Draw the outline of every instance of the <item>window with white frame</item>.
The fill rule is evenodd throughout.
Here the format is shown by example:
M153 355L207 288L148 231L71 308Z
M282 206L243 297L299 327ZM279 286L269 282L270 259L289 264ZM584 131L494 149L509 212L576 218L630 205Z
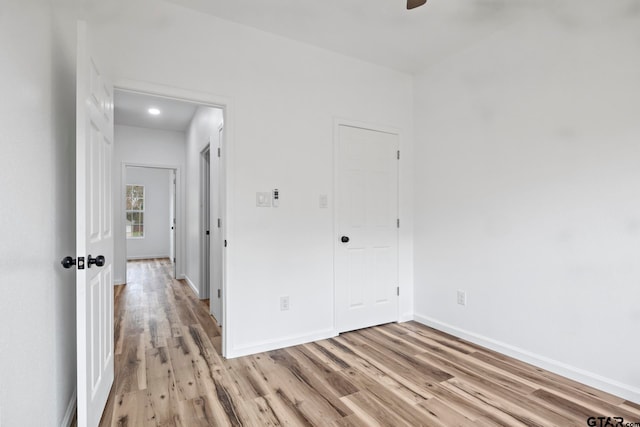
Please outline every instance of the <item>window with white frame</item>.
M132 185L126 184L126 238L144 238L144 185Z

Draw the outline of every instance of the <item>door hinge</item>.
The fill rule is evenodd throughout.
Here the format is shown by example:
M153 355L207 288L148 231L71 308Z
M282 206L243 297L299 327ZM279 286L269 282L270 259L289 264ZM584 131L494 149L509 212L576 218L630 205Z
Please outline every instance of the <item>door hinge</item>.
M400 157L400 150L398 150L397 153L397 158L399 161Z
M173 261L174 265L176 263L176 259L174 256Z
M400 289L401 288L397 287L397 296L401 295L400 294Z
M221 149L219 146L217 149L217 156L220 157L221 157Z
M217 227L220 228L221 228L221 218L218 218L217 221Z
M398 217L397 222L397 228L400 228L400 220Z
M227 247L227 240L224 240L224 247Z
M218 289L217 292L217 297L220 298L221 298L221 289Z

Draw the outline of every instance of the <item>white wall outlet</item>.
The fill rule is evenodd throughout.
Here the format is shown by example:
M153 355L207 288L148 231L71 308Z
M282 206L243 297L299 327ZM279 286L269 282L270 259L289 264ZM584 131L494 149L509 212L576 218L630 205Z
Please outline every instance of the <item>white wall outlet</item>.
M287 296L285 296L280 298L280 309L281 311L285 311L289 310L290 305L289 304L289 297Z
M468 305L467 304L467 295L465 291L459 290L457 292L457 304L464 306Z
M321 194L319 197L319 208L326 209L328 206L328 195L324 194Z
M259 207L271 207L271 196L269 192L257 192L256 195L256 206Z

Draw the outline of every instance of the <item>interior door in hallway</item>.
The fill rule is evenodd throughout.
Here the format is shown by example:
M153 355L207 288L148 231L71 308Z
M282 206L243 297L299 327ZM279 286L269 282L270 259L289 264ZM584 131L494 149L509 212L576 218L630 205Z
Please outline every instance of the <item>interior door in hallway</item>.
M113 135L113 88L100 71L91 48L90 35L85 22L78 22L76 125L76 229L77 271L76 289L77 343L77 365L78 427L98 426L114 378L113 287L113 262L114 250L112 181Z
M200 259L201 269L201 280L200 299L206 299L210 297L211 261L211 166L211 151L209 145L201 153L201 240L201 255Z
M338 332L353 330L398 320L398 136L394 134L344 125L338 127L336 158L336 224L335 247L335 295L336 325Z
M210 314L212 314L218 323L218 325L222 325L222 292L223 270L223 240L222 235L223 209L222 178L223 180L222 161L222 151L223 129L221 126L216 134L212 136L211 143L211 148L213 155L211 156L210 189L212 231L210 257L211 272L210 283L211 288L210 295Z

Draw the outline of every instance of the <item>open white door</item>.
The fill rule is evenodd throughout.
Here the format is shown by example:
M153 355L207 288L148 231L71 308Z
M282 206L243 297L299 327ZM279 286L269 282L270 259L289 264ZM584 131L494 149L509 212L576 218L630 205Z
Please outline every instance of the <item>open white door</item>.
M397 155L398 135L348 126L340 125L338 130L336 179L337 203L336 207L335 292L336 327L338 332L353 330L398 320L398 163Z
M210 282L211 289L210 294L210 312L214 317L220 326L222 323L222 275L223 251L222 226L222 210L221 181L222 177L221 164L221 160L222 150L221 149L223 128L219 128L217 135L211 138L211 156L210 187L212 237L211 241L210 264L212 269L211 273Z
M77 284L77 365L78 427L98 426L114 379L113 324L113 284L112 269L114 252L112 177L113 131L113 89L100 72L91 50L86 23L78 22L76 124L76 194Z

